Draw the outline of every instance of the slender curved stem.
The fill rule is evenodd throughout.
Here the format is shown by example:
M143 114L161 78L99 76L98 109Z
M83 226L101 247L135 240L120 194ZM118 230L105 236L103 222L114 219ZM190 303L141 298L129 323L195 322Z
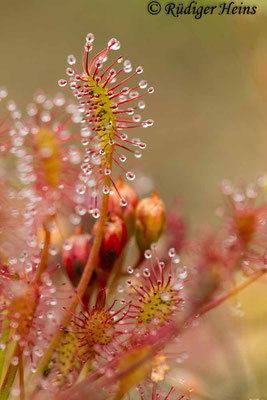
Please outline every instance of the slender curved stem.
M77 380L77 384L78 383L84 379L85 379L89 372L91 368L92 362L92 361L90 358L84 365L81 371Z
M6 356L8 344L7 342L11 332L9 328L8 330L9 323L10 325L10 321L11 320L7 319L3 322L3 330L1 340L2 344L6 344L5 348L0 350L0 385L2 381L2 377L4 370L6 360Z
M10 392L14 382L16 375L18 367L18 364L14 365L15 364L10 363L6 373L5 377L1 386L0 393L0 400L6 400L9 398ZM18 344L16 344L14 355L14 357L17 357L18 356L20 351L19 348Z
M83 297L91 278L93 272L96 266L98 261L99 251L101 244L104 232L105 221L106 219L108 207L109 194L103 194L102 204L101 208L99 222L98 220L97 230L91 251L85 267L75 295L72 298L68 308L65 313L61 322L60 328L55 335L40 362L37 369L36 374L39 375L44 371L55 349L59 343L62 336L63 332L62 328L67 327L71 321L72 315L71 313L75 312L80 300L79 299ZM105 183L110 188L110 179L107 175Z
M13 365L11 364L7 372L7 374L5 380L4 380L0 395L0 400L7 400L9 397L10 391L15 379L16 373L17 373L18 365Z
M255 281L257 280L267 272L267 269L261 269L255 273L249 278L245 281L240 284L229 291L219 296L207 304L202 307L199 314L202 315L206 313L216 307L222 303L226 300L235 295Z

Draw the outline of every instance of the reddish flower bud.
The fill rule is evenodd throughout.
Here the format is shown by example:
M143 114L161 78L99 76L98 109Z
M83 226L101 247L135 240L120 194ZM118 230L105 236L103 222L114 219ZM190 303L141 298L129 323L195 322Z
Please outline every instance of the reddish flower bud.
M100 262L97 271L101 282L101 286L105 286L106 283L115 261L119 257L121 253L124 248L127 241L127 231L126 226L122 219L118 216L110 212L105 222L104 233L100 250L99 254L100 256ZM97 222L92 230L92 234L94 234L97 228Z
M121 200L116 192L112 192L109 197L109 210L113 212L117 215L122 218L126 226L127 230L128 238L132 235L134 231L134 219L135 211L138 201L138 197L136 193L131 186L125 183L121 177L119 177L116 183L116 186L120 194ZM128 204L123 205L124 201Z
M158 196L157 192L153 192L151 196L140 201L137 206L135 216L136 241L141 252L143 252L150 247L153 242L157 242L164 228L165 224L165 207L163 202Z
M65 241L63 246L62 257L62 262L71 281L76 288L79 281L88 258L90 252L91 246L91 236L88 234L75 234Z

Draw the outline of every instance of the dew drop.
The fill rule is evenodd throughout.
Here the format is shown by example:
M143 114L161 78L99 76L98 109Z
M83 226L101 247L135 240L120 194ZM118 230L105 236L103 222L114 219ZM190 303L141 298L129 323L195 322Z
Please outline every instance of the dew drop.
M187 271L186 267L184 266L180 272L179 270L178 277L183 280L186 279L188 274Z
M119 158L121 162L125 162L127 159L128 158L124 155L120 155Z
M44 353L43 350L39 349L41 348L35 347L34 350L34 354L38 357L42 357Z
M104 194L109 194L110 192L110 190L108 186L106 185L104 185L102 190Z
M1 87L0 90L0 98L3 99L6 97L7 97L8 93L5 87Z
M92 46L90 42L86 42L84 46L85 51L88 53L92 50Z
M120 135L120 139L124 141L127 140L128 136L128 135L124 133Z
M54 313L52 311L48 311L50 312L46 312L48 313L46 314L48 318L49 319L53 319L54 317Z
M150 277L150 272L148 268L145 268L143 272L143 275L146 277Z
M157 248L157 243L152 243L151 246L152 251L155 251Z
M126 87L122 89L121 92L123 95L127 95L129 93L129 89L130 88Z
M11 362L12 365L17 366L18 364L18 357L12 357L10 362Z
M126 207L127 205L128 204L126 199L122 198L120 201L121 206Z
M176 291L178 291L182 290L184 286L183 285L181 282L178 282L173 285L173 289Z
M74 65L76 63L76 59L74 55L68 55L67 60L68 64L70 65Z
M123 293L124 291L124 289L122 285L119 285L117 288L118 293Z
M141 80L139 83L139 87L142 89L145 89L147 86L147 82L145 80Z
M168 252L169 257L173 258L176 254L176 253L174 248L170 248Z
M109 49L116 50L120 49L120 43L117 39L113 38L108 42L108 46L111 48Z
M173 261L176 265L177 264L180 262L180 257L177 255L175 255L173 259Z
M168 301L169 301L170 297L170 294L168 292L164 291L162 291L161 296L161 300L165 302Z
M76 191L77 193L83 195L81 194L85 194L86 190L86 186L83 184L77 184L76 187Z
M141 115L137 114L135 114L132 119L133 119L134 122L140 122L141 120Z
M94 40L94 34L92 33L88 33L86 37L86 41L92 43Z
M163 270L165 267L165 263L163 262L159 262L159 268Z
M153 126L154 122L152 119L148 119L147 121L146 119L146 123L148 127Z
M58 81L58 85L61 87L63 87L67 85L67 81L63 79L61 79Z
M139 101L138 104L138 108L140 109L144 109L145 107L145 102L143 101Z
M133 115L134 113L134 108L128 108L127 113L129 115Z
M92 213L93 218L97 219L98 217L99 219L100 213L100 212L97 208L93 210Z
M152 257L152 251L150 250L146 250L144 253L144 257L147 259L151 259Z
M57 255L58 251L57 247L54 245L50 245L49 248L49 254L53 256Z
M129 171L126 173L126 178L131 181L135 179L135 174L133 172Z
M77 205L75 208L76 213L81 216L85 215L87 210L86 209L83 205Z
M31 372L34 373L37 371L37 367L36 364L32 364L31 367Z
M146 147L146 143L142 142L138 144L139 148L141 149L145 149Z
M29 356L31 352L30 352L29 348L25 348L23 352L23 353L26 357Z
M75 73L73 69L71 68L67 68L66 70L66 74L69 76L73 76Z
M138 159L142 157L142 153L139 151L135 151L134 155L136 159L137 158Z
M80 224L81 220L81 217L76 214L71 214L69 217L70 221L73 225L77 225Z

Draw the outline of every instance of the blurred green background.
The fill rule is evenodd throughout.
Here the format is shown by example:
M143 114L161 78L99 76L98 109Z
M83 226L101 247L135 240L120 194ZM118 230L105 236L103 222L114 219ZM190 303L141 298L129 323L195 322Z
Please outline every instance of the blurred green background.
M205 16L199 21L190 16L173 17L160 14L155 17L147 13L147 0L107 1L93 0L63 1L18 0L6 1L1 0L0 20L1 85L5 85L20 107L24 107L31 99L34 91L41 89L52 94L58 91L57 80L65 76L66 56L73 53L79 58L82 54L85 36L89 31L95 34L95 49L101 49L112 36L121 41L121 54L132 61L134 66L142 65L144 69L143 77L156 88L155 94L147 99L146 114L156 121L153 128L136 132L149 144L139 166L153 178L161 196L168 201L175 195L181 196L184 210L192 224L212 220L215 207L221 203L219 184L224 177L236 181L241 177L248 181L254 179L258 172L265 170L267 166L266 120L267 78L267 3L262 0L246 0L244 4L259 5L256 16ZM64 88L65 95L71 96L70 89ZM167 2L162 0L162 7Z
M0 23L1 85L5 85L21 109L30 101L34 92L40 88L53 95L59 90L57 80L65 76L67 54L82 55L85 35L89 32L95 33L95 49L101 49L112 36L119 39L122 46L119 52L135 66L142 65L144 69L143 77L156 89L155 94L147 99L145 114L155 120L155 127L137 132L148 145L143 158L138 162L141 169L154 179L156 188L168 204L175 195L181 196L183 211L193 226L215 220L214 209L221 204L219 185L222 179L228 178L236 182L254 180L258 173L267 170L267 142L266 138L267 106L267 0L245 0L245 4L258 5L256 16L205 16L199 21L190 16L172 17L160 14L154 17L147 12L147 0L96 0L2 1L0 11ZM265 363L267 355L266 338L267 297L265 284L259 284L250 289L241 297L246 318L235 316L229 325L225 316L226 308L222 307L217 322L211 318L211 325L222 333L218 338L218 349L228 340L228 329L237 338L242 356L240 361L246 371L245 383L232 374L231 362L227 366L228 375L220 374L213 376L212 398L227 400L264 396L266 391ZM204 381L208 386L209 364L204 364ZM204 340L200 346L216 355ZM235 387L228 392L225 388L226 379L227 385ZM69 89L65 88L64 93L71 98ZM198 333L192 342L199 339ZM222 340L224 327L226 334ZM226 345L225 352L230 350ZM240 368L236 367L236 375Z

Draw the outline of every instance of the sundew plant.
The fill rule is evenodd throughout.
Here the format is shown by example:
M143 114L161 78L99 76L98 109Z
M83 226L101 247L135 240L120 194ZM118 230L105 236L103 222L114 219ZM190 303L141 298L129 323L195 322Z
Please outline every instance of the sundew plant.
M120 42L113 38L100 52L93 49L94 35L90 32L86 37L82 59L76 61L74 54L67 57L66 77L59 80L60 92L53 96L38 90L24 112L18 109L3 86L0 90L0 181L1 185L0 198L0 400L15 399L40 399L69 400L96 399L183 400L212 399L208 388L197 381L192 372L187 382L179 377L184 376L183 365L191 354L182 338L191 334L211 310L214 314L223 302L235 296L266 273L267 207L264 195L264 178L259 178L256 183L237 187L226 181L221 184L225 207L220 209L221 223L215 228L205 227L198 237L190 238L188 227L177 203L167 209L161 197L161 187L154 187L146 196L140 195L140 185L135 184L135 164L145 151L146 128L154 129L153 120L141 116L154 90L142 77L143 67L136 66L119 54ZM139 169L140 178L147 175ZM212 355L213 349L211 345L208 351Z

